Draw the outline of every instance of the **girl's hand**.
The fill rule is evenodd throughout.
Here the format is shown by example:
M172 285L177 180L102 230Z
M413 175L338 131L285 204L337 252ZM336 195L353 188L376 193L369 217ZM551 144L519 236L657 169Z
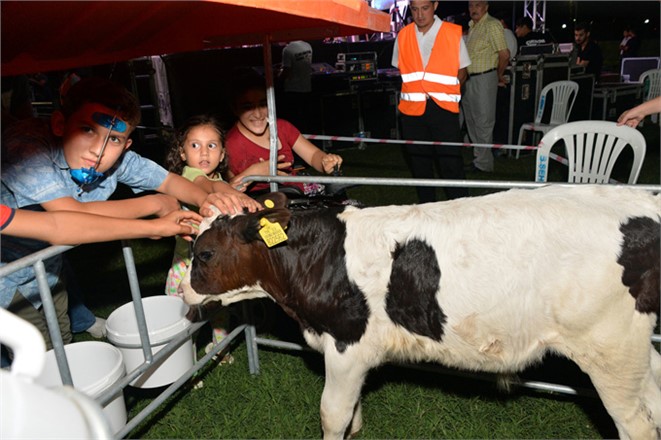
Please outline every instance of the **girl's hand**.
M270 175L269 162L261 158L260 158L258 163L253 164L244 170L244 171L230 179L230 185L238 191L244 192L247 186L251 182L242 183L243 177L251 175ZM291 162L283 162L285 156L280 154L277 158L278 161L277 166L277 176L286 176L290 174L282 170L291 168L292 164Z
M253 174L256 175L270 175L269 162L264 160L265 159L260 158L258 163L256 163L247 168L242 174L247 175ZM284 162L285 156L280 154L277 158L277 162L276 166L277 170L277 175L284 176L290 175L288 173L280 170L291 168L292 164L291 162Z
M238 176L232 177L228 182L231 187L240 192L245 192L248 186L252 182L242 182L244 176L240 175Z
M330 174L335 170L340 168L343 160L342 160L341 156L334 154L326 154L322 159L322 164L323 170L326 174Z

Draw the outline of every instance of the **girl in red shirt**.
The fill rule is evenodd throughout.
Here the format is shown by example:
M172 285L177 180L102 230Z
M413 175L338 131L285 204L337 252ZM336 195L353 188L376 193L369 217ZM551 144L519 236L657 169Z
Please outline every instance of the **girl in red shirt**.
M225 144L229 162L229 174L231 186L242 187L241 178L250 175L269 175L270 132L265 84L263 78L256 73L250 73L239 78L233 89L233 110L238 120L227 134ZM318 171L328 174L338 170L342 163L342 159L339 155L326 153L318 148L302 136L299 130L286 120L277 119L278 145L278 175L296 175L296 170L292 169L295 153L304 161ZM249 192L268 190L269 184L265 182L257 182L248 187ZM306 194L315 193L309 184L290 183L284 185L296 187Z

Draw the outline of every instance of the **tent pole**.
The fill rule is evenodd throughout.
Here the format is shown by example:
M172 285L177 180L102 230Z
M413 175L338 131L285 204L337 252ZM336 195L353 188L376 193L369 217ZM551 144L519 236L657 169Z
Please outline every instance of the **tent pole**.
M271 35L265 34L263 44L263 51L265 74L268 111L268 117L270 132L270 144L269 167L269 171L272 176L277 176L277 126L274 84L272 62ZM270 182L270 191L278 191L278 184L275 182Z

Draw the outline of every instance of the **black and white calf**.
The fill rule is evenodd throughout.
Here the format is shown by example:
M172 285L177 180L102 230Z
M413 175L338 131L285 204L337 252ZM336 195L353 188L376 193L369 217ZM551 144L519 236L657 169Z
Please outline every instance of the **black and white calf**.
M512 190L486 196L432 204L292 213L281 205L253 214L216 218L196 240L191 268L181 287L189 305L220 301L225 305L248 298L270 297L301 325L307 344L325 354L326 381L321 401L321 419L325 438L338 438L357 432L361 425L360 392L367 371L387 361L431 361L464 369L501 373L518 371L552 351L568 357L589 375L622 438L655 439L661 434L661 357L649 341L659 312L659 263L661 198L643 191L607 186L562 187L554 186L533 190ZM269 249L258 235L262 216L287 228L288 241Z

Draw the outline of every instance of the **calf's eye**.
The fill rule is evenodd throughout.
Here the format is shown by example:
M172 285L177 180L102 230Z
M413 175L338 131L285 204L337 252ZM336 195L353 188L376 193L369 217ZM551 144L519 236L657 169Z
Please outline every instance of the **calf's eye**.
M213 251L200 251L196 256L199 260L205 263L207 262L213 257L214 253Z

